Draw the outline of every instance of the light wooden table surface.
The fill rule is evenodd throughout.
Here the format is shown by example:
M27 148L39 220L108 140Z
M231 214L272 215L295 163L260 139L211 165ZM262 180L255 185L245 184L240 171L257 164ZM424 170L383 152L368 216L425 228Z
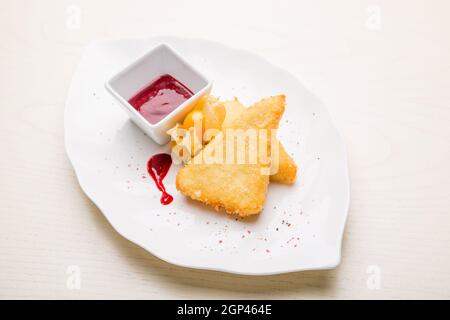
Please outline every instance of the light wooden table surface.
M450 1L387 1L382 0L316 1L120 1L32 1L2 0L0 7L0 298L372 298L450 298L450 37ZM70 81L83 49L90 41L153 34L169 34L210 39L257 52L295 74L324 101L334 116L348 146L352 191L350 212L344 240L342 264L336 270L307 272L261 277L249 277L180 268L161 261L119 236L81 190L64 150L63 135L64 103ZM81 274L80 288L67 285L69 266L77 266Z

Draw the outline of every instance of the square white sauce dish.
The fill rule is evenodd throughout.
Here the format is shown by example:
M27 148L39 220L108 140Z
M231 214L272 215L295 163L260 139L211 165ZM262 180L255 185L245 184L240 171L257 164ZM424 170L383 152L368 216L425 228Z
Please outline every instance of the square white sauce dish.
M205 77L172 48L166 44L161 44L151 50L114 76L104 84L106 89L117 99L127 112L133 122L157 143L163 145L170 141L170 137L166 132L178 122L182 121L187 114L201 97L210 92L212 87L212 82Z

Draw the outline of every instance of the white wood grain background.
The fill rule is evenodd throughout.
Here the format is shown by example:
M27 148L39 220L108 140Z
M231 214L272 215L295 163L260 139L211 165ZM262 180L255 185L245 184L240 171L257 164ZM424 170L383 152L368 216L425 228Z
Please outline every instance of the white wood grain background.
M353 0L341 1L162 1L2 0L0 7L0 298L7 298L391 298L450 298L450 36L450 1ZM81 190L65 154L63 140L63 120L64 102L72 74L81 56L83 47L93 40L152 34L169 34L210 39L257 52L295 74L324 101L334 116L348 144L352 189L351 208L344 239L342 264L336 270L298 273L274 276L249 277L179 268L161 261L119 236ZM66 270L71 265L80 266L81 290L68 290ZM366 284L374 269L380 271L381 286L377 290Z

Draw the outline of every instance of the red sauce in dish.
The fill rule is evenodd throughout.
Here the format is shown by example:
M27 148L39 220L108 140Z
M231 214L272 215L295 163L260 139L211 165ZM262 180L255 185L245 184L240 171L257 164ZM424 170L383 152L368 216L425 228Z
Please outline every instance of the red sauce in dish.
M144 118L152 124L156 124L193 95L193 92L187 87L169 74L165 74L156 80L139 92L128 101Z
M149 174L154 181L157 187L162 193L160 200L161 204L166 205L170 204L173 200L173 197L169 194L166 191L163 181L164 178L168 172L172 163L172 157L168 154L163 153L157 154L152 156L149 160L147 164L147 169Z

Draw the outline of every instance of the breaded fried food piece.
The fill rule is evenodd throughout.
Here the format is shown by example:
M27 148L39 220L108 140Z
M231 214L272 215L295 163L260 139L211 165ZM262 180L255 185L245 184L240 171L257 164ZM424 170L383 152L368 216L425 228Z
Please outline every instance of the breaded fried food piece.
M270 180L274 182L282 183L287 184L292 184L296 181L297 171L297 166L295 162L285 149L283 145L279 142L278 150L279 154L278 171L270 176ZM222 125L223 128L231 128L242 123L241 115L246 108L237 98L231 99L233 100L224 101L224 105L226 110L226 114L225 119Z
M296 181L297 171L297 166L292 157L288 154L283 145L279 141L278 148L279 159L278 167L278 171L274 174L270 176L270 181L275 182L286 184L292 184Z
M269 181L269 176L261 174L260 169L257 165L223 165L215 164L207 165L189 164L177 173L176 185L177 189L188 197L202 202L213 207L217 210L223 209L230 214L236 214L243 217L258 214L262 209L265 201L267 189Z
M233 123L240 115L246 108L236 97L234 99L223 101L223 104L225 108L225 117L223 122L222 123L222 128L226 129L227 128L231 127Z
M245 109L232 123L229 127L232 128L238 128L245 129L249 128L268 129L277 129L281 117L284 112L285 106L285 95L279 95L266 98L261 100L250 107Z
M230 214L236 214L243 217L254 215L260 213L265 201L269 179L269 175L263 174L263 168L268 165L258 161L254 164L220 163L207 164L205 160L217 146L223 146L224 157L226 157L226 136L222 131L197 155L183 168L178 173L176 179L176 186L179 191L192 199L200 201L213 207L217 210L223 209ZM245 110L234 124L233 128L244 129L248 128L269 129L276 129L284 110L285 96L276 96L264 99ZM252 146L247 142L245 146L247 152ZM267 142L265 147L269 148Z

